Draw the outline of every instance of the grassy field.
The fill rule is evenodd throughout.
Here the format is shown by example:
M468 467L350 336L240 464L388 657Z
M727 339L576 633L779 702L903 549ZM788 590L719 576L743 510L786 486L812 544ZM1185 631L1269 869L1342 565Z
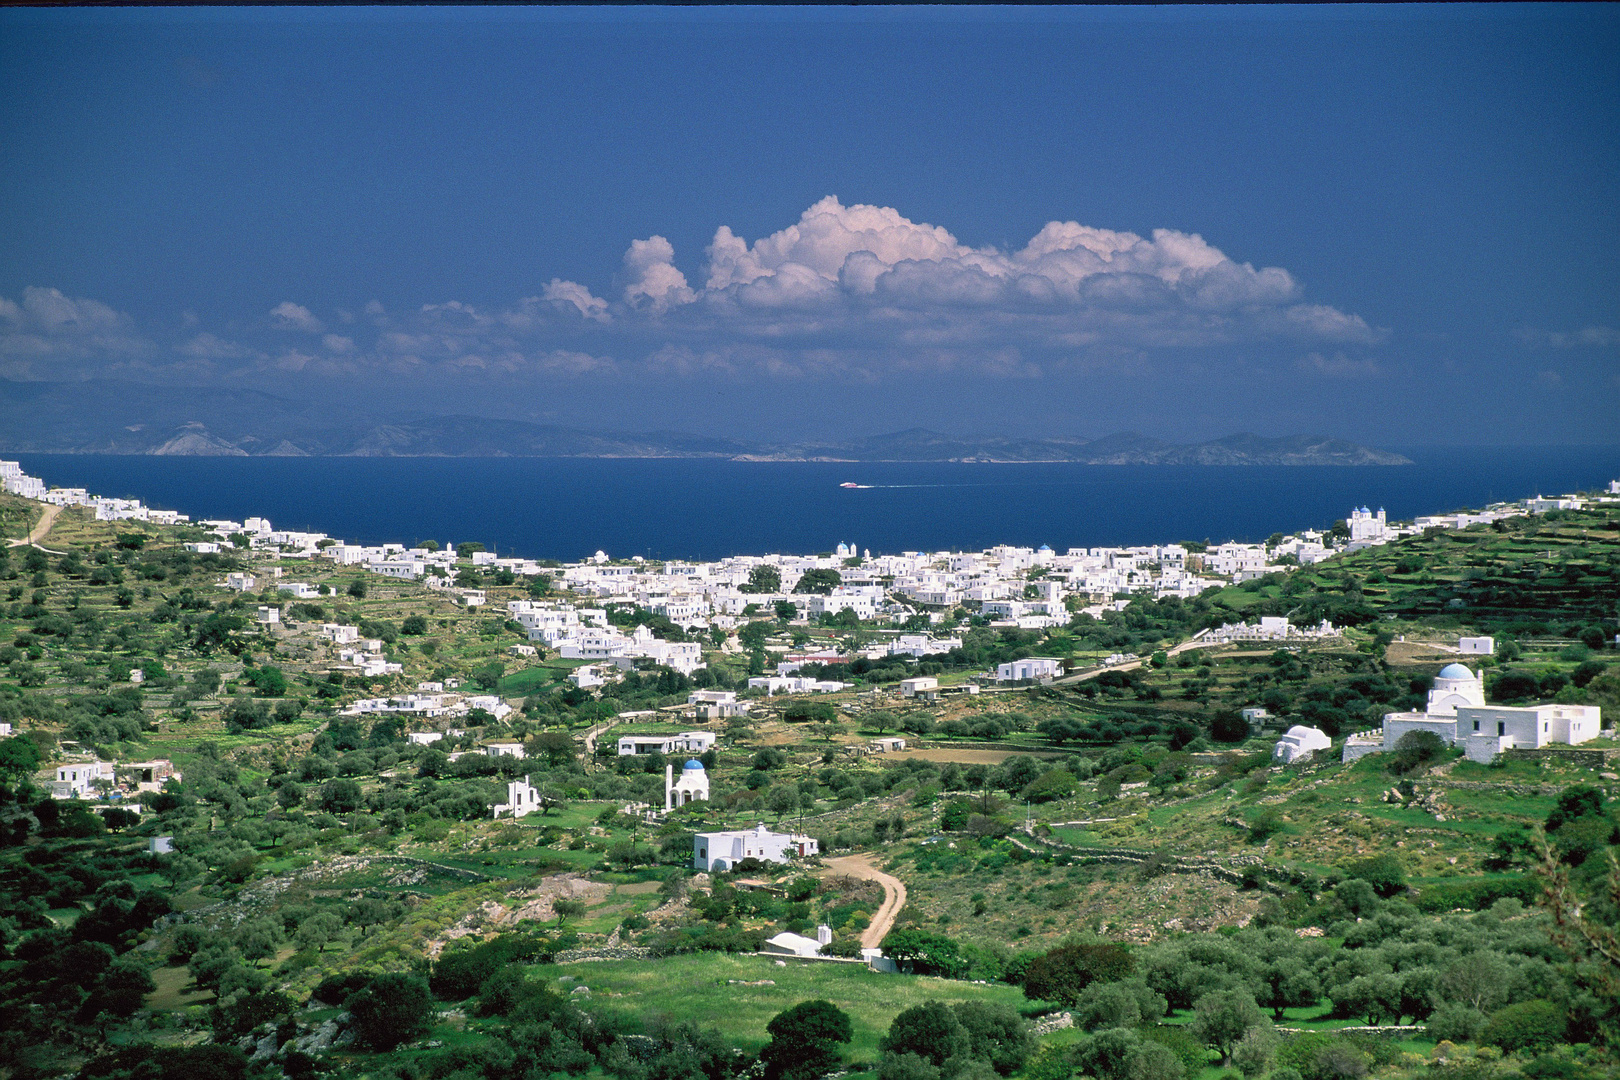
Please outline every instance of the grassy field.
M987 1000L1021 1008L1029 1004L1018 989L1003 984L983 985L926 977L876 973L858 964L788 962L783 967L762 956L702 954L667 957L653 963L630 961L567 965L552 969L560 976L573 977L591 990L591 1007L630 1011L646 1016L658 1015L717 1029L746 1049L756 1050L769 1040L764 1027L774 1015L804 1000L826 999L849 1013L854 1023L854 1037L847 1056L854 1062L874 1062L878 1055L878 1041L898 1013L928 1000L952 1001Z

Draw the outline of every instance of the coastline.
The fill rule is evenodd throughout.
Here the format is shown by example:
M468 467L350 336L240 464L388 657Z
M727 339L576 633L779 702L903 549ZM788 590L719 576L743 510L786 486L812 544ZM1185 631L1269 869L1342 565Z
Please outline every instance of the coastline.
M1397 520L1551 491L1601 487L1620 472L1620 448L1594 453L1588 448L1454 448L1420 453L1409 468L1363 470L1328 467L1091 466L1049 462L865 463L836 460L759 462L709 459L274 457L168 457L141 455L20 455L26 470L61 486L78 486L203 518L268 517L280 527L327 532L370 544L456 537L527 557L567 560L597 551L654 558L710 559L761 551L816 553L850 537L875 550L981 550L1000 544L1082 547L1195 541L1259 541L1273 533L1326 528L1360 505L1382 506Z

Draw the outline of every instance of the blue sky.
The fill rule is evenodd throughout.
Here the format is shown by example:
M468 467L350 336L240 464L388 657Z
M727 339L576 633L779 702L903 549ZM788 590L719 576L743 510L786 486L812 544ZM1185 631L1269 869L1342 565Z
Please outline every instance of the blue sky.
M1620 442L1620 7L979 10L328 9L0 11L0 377L244 387L312 401L366 401L392 416L461 412L589 426L833 438L922 425L953 432L1096 436L1127 428L1173 439L1312 431L1380 444Z

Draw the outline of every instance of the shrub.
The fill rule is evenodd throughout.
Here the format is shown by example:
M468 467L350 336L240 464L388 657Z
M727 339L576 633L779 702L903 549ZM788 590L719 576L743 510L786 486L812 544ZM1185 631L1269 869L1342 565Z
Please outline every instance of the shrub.
M1076 777L1064 768L1059 767L1048 771L1025 786L1022 792L1023 797L1031 802L1041 803L1064 799L1073 795L1076 789Z
M1211 726L1211 735L1215 740L1225 743L1241 743L1249 737L1251 730L1249 723L1236 711L1226 710L1215 716Z
M886 1054L899 1055L914 1054L938 1069L950 1058L966 1053L969 1047L969 1036L950 1007L939 1001L930 1001L908 1009L897 1015L880 1043L880 1049Z
M1032 961L1027 968L1023 985L1024 994L1031 999L1051 1001L1072 1006L1091 983L1115 981L1126 978L1133 972L1135 965L1129 950L1120 944L1104 942L1061 946Z
M854 1027L848 1015L826 1000L809 1000L778 1014L766 1025L772 1041L759 1054L768 1080L806 1080L836 1070L841 1063L839 1045L851 1041Z
M1470 1042L1476 1038L1486 1021L1485 1015L1465 1003L1449 1003L1441 1006L1429 1017L1425 1027L1427 1036L1437 1041Z
M789 723L812 722L824 723L836 720L836 711L832 705L826 702L798 701L787 706L783 713L783 719Z
M1387 899L1405 891L1406 885L1404 868L1399 859L1391 854L1384 854L1351 864L1346 870L1346 876L1366 881L1380 897Z
M386 1051L426 1034L433 1014L433 1005L427 982L418 976L401 973L385 973L370 980L364 988L350 995L345 1002L358 1043L374 1049Z
M1435 733L1426 731L1411 731L1401 737L1387 763L1387 770L1397 776L1407 776L1425 771L1430 763L1436 761L1444 755L1445 745Z
M1505 1052L1534 1051L1551 1048L1563 1040L1566 1024L1563 1011L1551 1001L1536 999L1508 1006L1491 1015L1477 1037L1482 1044L1497 1046Z

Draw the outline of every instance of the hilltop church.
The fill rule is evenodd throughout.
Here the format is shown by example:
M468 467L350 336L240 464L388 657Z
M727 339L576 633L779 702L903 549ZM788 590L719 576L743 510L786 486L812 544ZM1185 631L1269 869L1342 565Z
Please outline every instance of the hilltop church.
M1382 730L1351 735L1345 742L1342 760L1349 763L1369 753L1393 751L1403 736L1416 731L1429 731L1447 745L1462 747L1470 760L1488 764L1497 754L1510 749L1536 749L1553 744L1576 745L1599 736L1602 716L1597 706L1551 704L1523 707L1486 705L1482 674L1455 662L1444 667L1436 677L1424 712L1385 713Z

